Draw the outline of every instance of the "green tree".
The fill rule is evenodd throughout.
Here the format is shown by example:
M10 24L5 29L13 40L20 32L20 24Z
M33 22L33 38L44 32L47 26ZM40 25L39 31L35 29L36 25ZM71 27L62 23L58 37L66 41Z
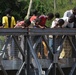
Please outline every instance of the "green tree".
M55 7L57 8L54 8L54 0L33 0L31 11L35 9L38 10L39 13L42 14L46 14L50 12L54 12L53 13L55 12L53 11L58 12L62 15L60 16L63 16L63 13L67 10L71 9L76 5L76 1L74 0L55 0L56 2L55 1L56 6ZM4 14L5 9L9 7L13 10L13 14L16 18L18 20L19 19L23 19L26 15L27 13L30 0L0 0L0 6L1 4L0 9L0 17L2 17ZM71 3L73 4L70 4ZM1 22L1 19L0 20Z

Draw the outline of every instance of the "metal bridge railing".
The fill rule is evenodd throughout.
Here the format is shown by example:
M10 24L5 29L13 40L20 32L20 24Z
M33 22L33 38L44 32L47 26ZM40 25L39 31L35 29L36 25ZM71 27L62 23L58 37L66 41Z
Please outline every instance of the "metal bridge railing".
M76 50L75 43L71 38L70 40L70 35L71 37L76 35L76 29L74 28L69 29L71 28L60 28L52 29L48 28L44 29L34 28L29 29L31 28L22 29L18 28L20 29L10 28L12 29L0 29L0 35L3 36L1 35L6 36L6 35L10 36L7 41L6 41L4 46L2 50L0 51L3 51L0 57L1 57L0 61L1 63L3 53L4 53L7 46L9 42L10 37L13 38L13 39L15 43L18 48L18 49L22 55L23 59L22 58L23 62L23 63L20 68L16 74L16 75L20 75L20 74L23 68L24 70L25 68L25 75L30 75L30 65L32 70L33 68L35 71L35 68L31 65L30 64L31 60L30 62L30 58L33 58L35 61L37 67L38 73L37 72L34 74L38 75L42 75L43 73L44 72L46 73L43 74L47 75L48 75L51 69L53 68L53 75L56 75L56 68L58 68L61 75L65 75L65 74L62 69L58 62L59 60L59 56L61 52L63 47L63 43L66 38L68 39L70 43L74 50ZM49 66L46 71L44 71L41 65L38 59L37 55L35 51L36 51L37 47L39 44L40 43L42 43L43 39L45 43L49 52L51 53L51 58L49 58L51 61ZM19 43L17 38L15 37L17 36L21 36L19 35L23 35L24 39L23 46L24 44L24 48L22 49ZM47 36L52 35L53 37L53 48L51 49L49 45L47 40L49 39L45 37L45 35ZM76 62L75 64L76 60L73 65L69 74L69 75L73 75L74 71L76 67ZM58 36L61 36L61 40L58 46L56 46L56 41ZM0 64L1 70L3 71L4 75L8 75L5 69L4 69L2 64ZM33 37L37 36L38 36L38 39L36 39L35 43L33 38L32 40ZM75 40L76 40L75 36L74 39ZM27 51L27 55L26 53ZM42 49L42 46L41 47Z

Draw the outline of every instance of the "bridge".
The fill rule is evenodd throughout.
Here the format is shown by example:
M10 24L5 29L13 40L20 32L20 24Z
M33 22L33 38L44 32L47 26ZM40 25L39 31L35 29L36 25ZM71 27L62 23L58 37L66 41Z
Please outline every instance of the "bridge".
M76 48L75 44L76 39L75 37L76 33L76 29L74 28L55 28L57 29L53 28L53 29L48 28L44 29L36 28L29 28L23 29L19 28L3 29L1 27L0 32L0 36L8 36L8 37L3 46L1 50L0 51L0 71L1 75L29 75L33 74L31 75L50 75L48 74L57 75L75 75L76 73L76 61L74 56L73 55L72 57L73 53L75 54ZM12 60L6 59L7 60L3 59L3 58L6 53L7 47L10 41L10 39L13 40L16 48L12 48L14 49L18 49L17 50L20 54L22 58L14 59L10 59ZM67 49L65 48L68 46L64 47L63 47L65 40L68 40L69 42L68 51L64 50L66 51L65 55L65 57L60 59L59 57L61 52L63 51L63 48ZM47 49L49 53L48 59L45 58L43 52L43 48L42 41L44 41L46 45ZM50 47L48 41L49 43L49 35L51 35L53 40L53 44L52 48ZM39 47L42 57L40 60L37 55L37 54L36 50L37 52L38 47ZM23 36L19 39L21 40L23 37L22 43L21 45L17 37L21 36L21 35ZM66 54L70 53L71 53L67 56L66 55ZM36 37L37 35L36 41L34 37ZM10 74L10 70L12 71ZM66 42L65 44L67 45ZM59 40L58 38L59 36ZM70 48L71 46L71 50ZM71 55L70 57L69 55L70 55ZM41 46L38 46L39 45ZM13 72L14 71L16 72Z

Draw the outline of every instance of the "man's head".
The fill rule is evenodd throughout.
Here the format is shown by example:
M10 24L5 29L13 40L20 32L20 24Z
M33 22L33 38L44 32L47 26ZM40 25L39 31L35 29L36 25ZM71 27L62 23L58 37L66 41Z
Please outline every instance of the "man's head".
M28 27L31 23L31 22L28 18L26 21L25 19L25 25L23 26Z
M32 13L32 14L37 16L38 15L38 11L36 10L35 9Z
M5 13L11 15L11 9L9 8L8 7L5 11Z
M61 27L62 27L63 23L64 25L64 20L63 19L59 19L57 25Z
M72 10L74 15L76 15L76 8L75 6Z
M53 19L54 15L53 13L49 13L48 15L47 13L48 20L49 20Z
M60 14L59 13L55 13L55 18L59 18L60 16Z
M71 23L75 21L75 15L73 14L69 17L68 22Z
M40 21L40 18L38 18L35 20L35 24L38 25L39 25Z

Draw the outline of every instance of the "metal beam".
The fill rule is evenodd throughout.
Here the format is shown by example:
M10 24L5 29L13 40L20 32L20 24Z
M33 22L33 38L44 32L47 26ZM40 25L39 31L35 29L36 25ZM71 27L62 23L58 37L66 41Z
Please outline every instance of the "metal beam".
M28 35L26 34L33 35L76 35L76 28L51 28L53 29L49 28L42 29L40 28L28 28L30 29L26 28L22 29L23 28L10 28L12 29L8 28L1 28L0 31L0 35Z

